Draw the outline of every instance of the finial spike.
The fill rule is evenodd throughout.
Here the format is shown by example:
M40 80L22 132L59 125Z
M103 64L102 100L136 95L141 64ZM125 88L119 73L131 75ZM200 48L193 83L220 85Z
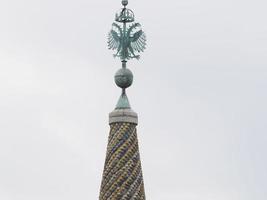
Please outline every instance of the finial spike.
M126 94L125 89L123 89L122 93L118 101L115 109L129 109L131 108L130 105L128 98Z
M122 0L122 4L125 8L128 4L128 0Z

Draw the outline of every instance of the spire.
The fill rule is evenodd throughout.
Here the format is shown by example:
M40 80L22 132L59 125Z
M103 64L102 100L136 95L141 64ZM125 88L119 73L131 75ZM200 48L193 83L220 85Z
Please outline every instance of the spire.
M112 50L116 50L114 57L120 58L123 67L117 71L114 78L116 85L122 89L122 92L115 109L109 115L110 132L105 163L100 192L99 200L145 200L145 195L143 178L139 150L136 127L138 123L138 115L132 110L125 90L133 84L133 74L127 67L127 61L134 59L139 59L141 56L136 54L144 51L146 44L146 38L140 24L135 22L135 17L133 11L127 8L128 0L122 0L123 7L115 16L115 21L112 25L112 29L109 33L108 40L108 47Z

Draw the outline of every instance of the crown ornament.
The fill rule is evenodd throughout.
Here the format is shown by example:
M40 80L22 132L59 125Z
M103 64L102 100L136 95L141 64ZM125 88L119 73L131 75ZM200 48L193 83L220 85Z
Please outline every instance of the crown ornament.
M123 61L124 61L135 58L135 59L139 59L140 57L139 53L144 51L146 47L146 36L144 32L141 28L141 24L139 23L135 23L135 16L133 11L125 7L128 5L128 0L122 0L122 5L124 6L121 10L116 13L115 17L115 21L117 21L112 24L112 30L109 32L108 37L108 45L109 49L117 51L116 52L113 57L118 57Z

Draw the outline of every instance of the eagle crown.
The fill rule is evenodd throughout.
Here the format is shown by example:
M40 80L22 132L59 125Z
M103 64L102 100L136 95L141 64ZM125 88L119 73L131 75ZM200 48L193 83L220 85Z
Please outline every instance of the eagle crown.
M132 10L126 8L126 4L122 4L125 6L116 14L115 19L115 21L117 21L112 24L112 30L109 32L108 37L108 45L109 49L118 51L114 54L114 57L118 57L123 61L125 61L134 58L139 59L140 57L141 56L136 54L142 52L145 50L146 46L146 36L142 29L140 24L134 22L134 18L135 18L134 14ZM122 23L123 25L122 26L117 23Z

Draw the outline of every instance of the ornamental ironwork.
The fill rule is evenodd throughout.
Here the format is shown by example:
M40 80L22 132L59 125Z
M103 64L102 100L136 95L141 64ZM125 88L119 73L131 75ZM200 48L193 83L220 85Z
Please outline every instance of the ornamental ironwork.
M118 57L123 61L125 61L134 58L139 59L140 57L139 53L144 51L146 47L146 36L144 32L141 28L141 24L139 23L135 23L135 17L133 11L127 8L126 7L128 3L128 1L124 1L121 3L125 6L117 13L116 12L115 21L117 21L112 24L112 30L109 32L108 37L108 45L109 49L117 51L116 52L113 57ZM122 24L117 24L120 23Z

